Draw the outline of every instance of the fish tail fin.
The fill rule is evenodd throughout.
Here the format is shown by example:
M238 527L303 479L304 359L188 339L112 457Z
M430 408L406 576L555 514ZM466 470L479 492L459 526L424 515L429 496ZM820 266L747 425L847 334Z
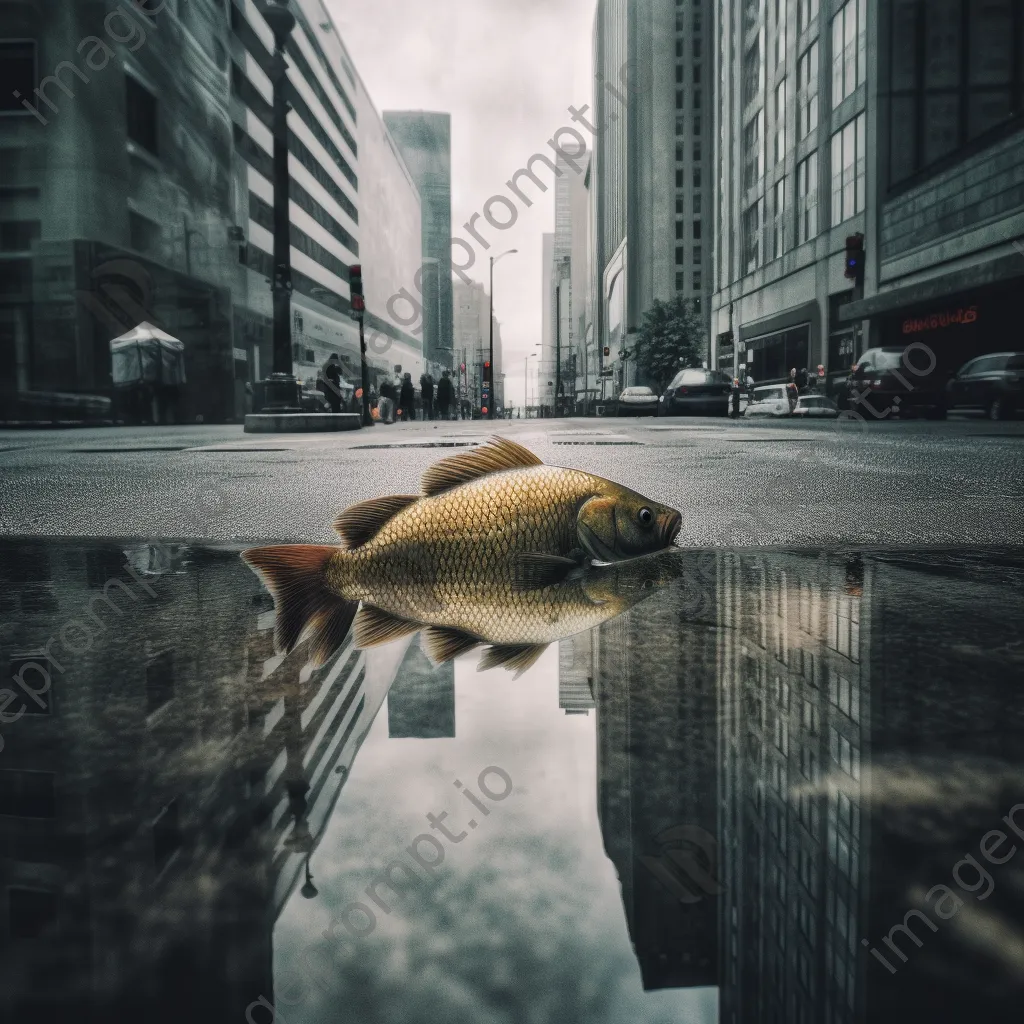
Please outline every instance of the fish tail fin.
M258 573L274 598L276 611L275 646L280 653L289 653L306 635L310 636L312 661L318 666L324 664L343 642L357 610L358 602L346 600L328 586L326 572L328 562L339 550L336 546L308 545L281 545L249 549L242 553L243 560Z

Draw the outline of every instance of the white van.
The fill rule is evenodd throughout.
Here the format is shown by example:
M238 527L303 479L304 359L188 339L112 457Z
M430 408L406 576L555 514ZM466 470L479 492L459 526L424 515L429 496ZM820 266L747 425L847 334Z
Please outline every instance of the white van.
M754 388L753 399L748 405L745 411L746 416L786 416L791 414L786 385L768 385Z

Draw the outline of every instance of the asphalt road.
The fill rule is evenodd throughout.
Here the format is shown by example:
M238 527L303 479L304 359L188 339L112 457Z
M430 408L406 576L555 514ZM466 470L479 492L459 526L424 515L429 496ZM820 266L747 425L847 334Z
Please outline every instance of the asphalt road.
M536 451L545 461L601 473L683 511L682 543L688 545L1024 545L1024 422L992 423L982 420L814 423L683 418L653 420L580 419L399 424L343 434L245 435L239 426L162 427L0 431L0 534L141 537L222 540L331 540L330 522L338 511L352 502L387 493L416 491L421 472L435 460L496 433L507 434Z

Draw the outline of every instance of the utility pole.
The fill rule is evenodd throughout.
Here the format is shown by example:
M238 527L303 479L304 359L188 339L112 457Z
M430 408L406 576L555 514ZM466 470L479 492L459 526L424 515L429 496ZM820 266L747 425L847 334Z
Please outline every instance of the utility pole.
M273 372L265 382L265 409L276 411L299 411L298 384L293 374L291 334L291 300L292 286L290 257L289 162L287 117L290 107L285 98L288 66L284 54L285 46L297 20L284 0L273 3L268 2L260 9L274 36L275 46L270 75L273 87L273 278L272 283L273 305Z
M554 413L557 418L560 414L561 378L560 344L561 332L561 282L556 287L556 356L555 379Z

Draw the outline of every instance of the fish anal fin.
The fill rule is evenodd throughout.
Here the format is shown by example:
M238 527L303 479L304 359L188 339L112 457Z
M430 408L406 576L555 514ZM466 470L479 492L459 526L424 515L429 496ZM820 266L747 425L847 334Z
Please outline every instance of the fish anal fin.
M496 472L542 465L542 460L521 445L506 438L494 437L488 443L466 452L443 459L427 469L422 477L422 491L424 496L434 496L460 485Z
M570 558L536 552L530 552L519 555L513 569L513 585L517 590L526 591L541 589L564 582L571 572L579 568L579 562Z
M437 664L448 662L478 646L481 642L478 638L459 630L446 627L431 626L424 629L422 636L427 653L431 660Z
M388 643L414 633L422 628L422 624L395 616L374 606L363 605L355 616L354 631L355 646L360 649L364 649Z
M548 644L533 645L525 644L521 645L493 646L487 649L479 665L479 670L484 671L498 667L502 667L515 671L517 677L534 665L547 648Z
M420 499L415 495L390 495L355 504L341 512L333 523L333 527L342 539L344 547L349 550L357 548L372 539L387 522L404 509Z
M328 587L326 576L327 563L338 550L335 546L308 545L279 545L246 550L242 554L243 560L258 573L274 598L276 611L275 646L280 653L290 653L304 636L312 635L312 655L317 664L323 664L344 640L356 611L357 603L346 600Z

